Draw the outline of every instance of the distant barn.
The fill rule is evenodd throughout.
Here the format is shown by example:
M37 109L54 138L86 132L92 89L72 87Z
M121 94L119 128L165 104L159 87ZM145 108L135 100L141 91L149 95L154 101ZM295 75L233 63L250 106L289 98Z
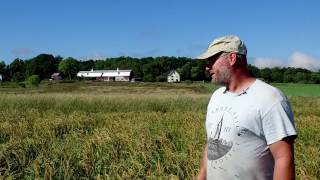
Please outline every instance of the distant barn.
M91 69L91 71L80 71L77 73L77 77L89 79L93 79L105 81L131 81L133 76L132 70L119 70L119 68L116 69L118 70L95 70Z
M53 80L57 81L58 80L62 80L62 76L61 78L60 73L54 73L50 76L52 77L48 80Z
M169 72L167 79L168 82L180 82L180 76L178 72L174 70L173 70Z

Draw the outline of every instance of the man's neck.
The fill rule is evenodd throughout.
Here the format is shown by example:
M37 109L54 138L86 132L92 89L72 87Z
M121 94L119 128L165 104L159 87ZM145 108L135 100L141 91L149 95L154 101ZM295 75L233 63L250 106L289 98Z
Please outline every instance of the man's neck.
M239 93L245 90L249 87L255 82L256 78L249 76L249 74L245 73L237 73L239 74L235 74L228 85L226 87L229 92L235 93Z

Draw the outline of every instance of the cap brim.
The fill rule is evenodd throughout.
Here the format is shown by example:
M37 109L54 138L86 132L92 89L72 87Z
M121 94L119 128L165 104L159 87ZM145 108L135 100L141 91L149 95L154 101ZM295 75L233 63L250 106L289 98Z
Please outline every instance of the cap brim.
M197 57L195 58L200 60L203 59L208 59L208 58L213 56L220 52L221 51L217 51L211 52L207 51Z

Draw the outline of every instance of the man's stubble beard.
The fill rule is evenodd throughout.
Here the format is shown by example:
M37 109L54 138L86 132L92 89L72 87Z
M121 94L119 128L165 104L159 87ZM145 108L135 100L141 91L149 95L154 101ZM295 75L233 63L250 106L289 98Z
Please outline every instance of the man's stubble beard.
M211 82L216 85L218 85L227 86L230 82L231 77L231 73L230 69L229 69L226 67L221 67L218 72L214 75L214 77Z

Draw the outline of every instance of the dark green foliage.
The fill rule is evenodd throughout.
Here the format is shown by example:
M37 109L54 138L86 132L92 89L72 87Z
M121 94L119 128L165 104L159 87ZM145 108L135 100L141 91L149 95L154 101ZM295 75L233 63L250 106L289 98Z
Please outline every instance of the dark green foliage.
M23 88L27 87L26 86L25 82L18 82L19 87Z
M95 62L93 60L90 60L86 61L80 61L79 64L79 70L82 71L90 70L90 69L94 68Z
M49 79L53 73L57 72L58 68L57 68L59 63L61 59L60 57L57 57L57 59L51 55L49 54L41 54L37 56L36 57L26 61L26 67L25 65L26 71L26 75L28 76L36 74L37 75L41 78L39 79Z
M32 75L28 77L27 82L29 85L34 86L38 86L39 85L41 80L40 79L38 75Z
M2 61L0 61L0 74L4 74L6 69L6 64Z
M191 64L192 63L188 62L187 63L182 66L182 67L178 69L178 73L180 73L180 76L181 80L186 81L186 80L190 80L191 78Z
M66 75L69 79L70 80L75 77L77 73L79 70L79 62L75 59L70 57L63 60L59 63L59 68L58 66L59 72L61 72L65 77Z
M16 82L25 80L25 62L22 60L18 58L16 59L9 65L9 69L11 80L11 81L15 81Z
M261 77L264 81L268 82L271 82L271 72L272 72L270 68L264 68L263 70L262 68L260 75L261 73Z
M320 73L311 73L310 76L310 81L311 83L320 84Z
M283 82L283 69L281 69L277 67L273 68L271 70L271 82L276 82L280 83Z
M260 69L259 69L256 67L250 64L248 64L248 66L249 74L254 77L260 77Z
M6 67L4 63L0 61L0 72L3 76L4 81L10 80L16 82L23 81L28 76L35 74L39 76L41 80L45 79L49 79L51 75L59 70L63 76L73 79L78 71L88 71L92 69L97 70L115 70L118 68L124 70L132 70L133 74L133 78L147 82L162 82L167 80L168 73L172 70L176 70L180 75L181 81L209 81L212 79L205 70L206 60L199 60L183 57L169 57L165 56L159 57L145 57L141 58L125 57L107 58L103 60L95 60L79 61L71 57L64 60L59 56L54 57L49 54L41 54L28 60L15 59L11 64ZM300 68L294 68L290 67L286 68L281 68L277 67L260 69L250 64L248 65L249 75L260 78L267 82L284 83L311 83L320 84L320 72L312 72L308 70Z

